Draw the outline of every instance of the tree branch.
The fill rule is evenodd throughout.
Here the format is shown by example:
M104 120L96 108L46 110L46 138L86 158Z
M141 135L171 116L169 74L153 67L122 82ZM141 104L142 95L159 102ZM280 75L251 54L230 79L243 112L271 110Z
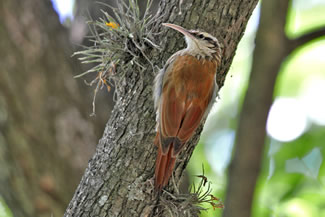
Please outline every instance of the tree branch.
M288 43L287 48L288 46L287 53L289 54L294 51L294 50L303 46L309 42L319 38L325 36L325 27L320 27L322 28L315 29L297 38L293 39L288 39Z
M27 0L23 2L19 0L3 0L0 4L0 53L6 53L0 59L1 70L0 79L0 194L16 217L62 216L67 205L70 200L87 164L88 160L95 151L96 131L100 131L100 120L89 120L87 108L89 103L85 96L89 94L84 86L79 85L77 80L72 78L75 71L82 70L80 63L70 58L73 50L69 42L67 29L61 25L50 1L36 0Z

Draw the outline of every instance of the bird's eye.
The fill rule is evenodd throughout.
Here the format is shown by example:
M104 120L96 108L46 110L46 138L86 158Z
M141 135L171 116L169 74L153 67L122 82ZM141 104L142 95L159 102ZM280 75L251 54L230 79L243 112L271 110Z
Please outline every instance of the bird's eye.
M198 37L201 39L204 38L204 37L201 33Z

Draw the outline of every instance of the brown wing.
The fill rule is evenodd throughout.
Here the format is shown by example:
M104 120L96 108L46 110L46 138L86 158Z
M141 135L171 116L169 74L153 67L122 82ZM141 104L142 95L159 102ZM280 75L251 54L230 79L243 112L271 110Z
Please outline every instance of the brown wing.
M159 123L160 129L161 144L163 152L163 153L167 153L168 148L175 138L176 137L186 110L185 105L185 101L184 97L177 97L176 95L175 88L169 88L171 89L167 90L167 94L163 95L161 109L160 125Z
M180 143L179 144L175 144L173 154L174 156L178 155L184 145L192 136L199 125L202 119L206 107L201 107L201 105L192 105L188 107L186 112L182 120L182 123L179 130L177 137L180 141Z
M176 137L184 115L185 111L185 101L184 96L177 96L175 85L173 83L170 79L170 71L167 71L164 78L165 82L163 87L159 111L160 111L159 117L159 128L157 133L156 140L158 147L158 153L156 162L155 175L155 185L156 189L160 189L168 183L169 178L171 175L175 164L176 158L172 153L174 152L174 145L179 146L179 141Z
M162 108L160 127L157 138L159 139L158 150L158 154L156 163L155 176L155 185L157 189L161 189L163 186L167 185L169 178L171 175L176 161L176 157L182 149L185 144L192 136L195 131L199 125L207 107L208 103L199 104L195 103L190 103L187 105L180 100L176 97L177 98L169 98L165 100L162 105L163 110ZM189 101L192 102L196 100L194 99ZM173 96L173 93L170 94Z
M165 73L160 104L159 133L158 147L159 147L155 173L156 179L156 187L160 189L167 184L168 180L172 173L176 159L176 155L180 152L185 143L189 140L199 125L211 99L214 88L214 77L215 73L209 73L204 71L204 69L211 69L204 66L200 65L199 61L194 58L194 63L192 57L188 58L188 60L186 56L177 58L173 64L173 68L169 67ZM214 64L210 64L214 71L216 66Z
M171 67L168 68L164 77L164 83L162 93L162 101L160 113L161 115L160 120L161 142L163 153L167 153L168 146L169 146L173 137L174 147L173 156L177 155L181 149L181 148L191 137L199 125L211 100L212 95L215 90L215 75L216 65L214 62L203 60L199 60L192 56L179 56L174 62Z

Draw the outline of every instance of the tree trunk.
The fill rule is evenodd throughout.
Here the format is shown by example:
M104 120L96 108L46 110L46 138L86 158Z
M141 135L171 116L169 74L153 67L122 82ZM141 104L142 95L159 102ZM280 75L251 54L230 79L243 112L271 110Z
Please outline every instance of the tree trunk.
M164 206L158 206L160 197L153 191L153 177L156 154L156 148L153 144L155 132L155 114L152 97L152 86L154 75L157 71L153 71L150 65L143 60L147 70L141 73L135 67L127 72L120 83L116 88L118 99L106 127L104 134L97 147L95 155L91 159L84 175L66 212L65 216L152 216L170 216L163 211ZM247 22L258 1L254 0L214 1L187 1L165 0L161 2L159 12L162 16L157 23L159 29L164 31L164 36L159 39L162 51L152 50L150 54L150 58L154 65L162 67L169 56L186 45L182 36L174 31L167 31L159 26L163 22L175 23L190 29L200 29L212 33L224 44L222 63L218 70L217 81L219 88L223 86L224 80L233 58L238 43L243 34ZM177 185L195 146L198 141L202 127L200 127L183 152L176 163L174 175L176 185ZM167 190L173 192L172 185Z
M274 85L282 63L286 56L286 47L288 42L284 32L289 1L287 0L271 0L267 1L263 1L262 4L260 23L256 38L256 46L254 51L252 69L250 76L250 83L245 98L238 127L234 157L230 167L226 206L223 216L226 217L240 216L247 217L251 216L251 212L256 183L261 167L265 141L267 116L273 100ZM273 14L277 14L276 18Z
M1 67L0 80L0 193L16 217L55 216L62 216L68 203L71 198L88 160L95 150L96 128L98 121L88 121L91 110L91 97L87 101L84 96L89 90L84 87L80 88L73 76L82 70L79 63L74 61L71 57L72 51L68 38L68 33L59 22L58 16L54 11L50 1L36 0L3 0L0 4L0 50L1 54L0 63Z
M229 172L229 178L227 190L227 198L223 215L225 217L231 217L236 216L247 217L252 216L252 207L256 185L259 175L265 143L267 117L273 101L274 89L277 77L281 70L282 63L289 60L291 54L308 43L324 36L325 32L325 26L312 29L296 38L288 38L285 29L288 14L292 8L292 0L264 0L261 5L261 13L258 31L256 37L256 45L254 51L250 80L244 102L239 121L235 145L235 151Z

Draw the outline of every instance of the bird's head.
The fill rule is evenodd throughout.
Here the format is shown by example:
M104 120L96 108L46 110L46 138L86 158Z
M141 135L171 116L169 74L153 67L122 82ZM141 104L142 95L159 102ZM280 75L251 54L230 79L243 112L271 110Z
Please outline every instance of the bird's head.
M168 27L169 27L183 34L187 43L187 46L186 51L195 56L204 58L208 57L217 59L219 62L220 60L221 51L220 46L218 40L210 34L205 32L203 32L196 30L188 30L180 26L174 24L166 23L161 24Z

